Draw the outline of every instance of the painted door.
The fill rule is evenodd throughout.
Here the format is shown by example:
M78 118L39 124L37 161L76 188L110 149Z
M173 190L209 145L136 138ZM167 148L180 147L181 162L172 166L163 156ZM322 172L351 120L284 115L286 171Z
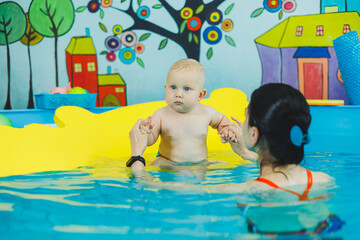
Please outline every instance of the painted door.
M320 63L304 63L304 94L306 99L322 99L323 97L323 65Z

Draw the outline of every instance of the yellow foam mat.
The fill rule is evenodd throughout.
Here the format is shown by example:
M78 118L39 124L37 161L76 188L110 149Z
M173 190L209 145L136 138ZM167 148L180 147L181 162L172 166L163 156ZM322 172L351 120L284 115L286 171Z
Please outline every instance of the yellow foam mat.
M128 135L131 128L139 118L145 118L153 114L157 109L166 105L165 101L157 101L129 106L113 110L100 114L94 114L85 109L73 106L61 107L55 111L54 120L59 128L38 124L30 124L23 128L16 128L0 125L1 136L0 141L0 176L18 175L23 174L46 171L71 170L84 166L94 166L97 161L101 160L102 166L115 164L123 165L130 155L130 143ZM239 90L230 88L224 88L213 91L208 99L203 99L201 103L212 106L217 110L223 113L228 117L233 116L242 121L245 119L245 109L248 103L245 94ZM207 144L209 152L224 151L231 151L230 144L222 144L216 130L209 128ZM158 142L146 150L145 155L148 162L155 160L155 156L158 150L159 139ZM242 158L233 156L227 160L231 165L240 165Z

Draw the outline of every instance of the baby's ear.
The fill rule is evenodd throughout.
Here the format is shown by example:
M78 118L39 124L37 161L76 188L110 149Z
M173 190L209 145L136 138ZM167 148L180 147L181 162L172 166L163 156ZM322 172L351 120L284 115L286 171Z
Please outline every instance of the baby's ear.
M206 89L202 89L200 92L199 96L198 101L201 101L204 96L206 95L207 91Z
M166 84L164 84L164 88L166 89Z

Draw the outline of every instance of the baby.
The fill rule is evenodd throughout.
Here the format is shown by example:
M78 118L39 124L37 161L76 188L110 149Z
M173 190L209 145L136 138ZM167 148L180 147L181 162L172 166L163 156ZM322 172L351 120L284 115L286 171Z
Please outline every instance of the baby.
M203 89L205 78L205 73L201 64L197 61L193 59L184 59L176 62L170 69L168 73L165 88L165 97L167 106L159 109L152 116L142 121L139 127L141 131L149 134L147 144L149 146L153 145L161 134L161 141L159 147L159 157L153 164L170 161L181 164L201 162L207 158L207 148L206 141L209 125L219 131L221 130L223 124L229 123L228 118L221 113L217 111L212 107L201 104L200 101L206 94L206 90ZM232 141L236 141L235 135L231 132L229 132L226 139L222 138L222 142Z

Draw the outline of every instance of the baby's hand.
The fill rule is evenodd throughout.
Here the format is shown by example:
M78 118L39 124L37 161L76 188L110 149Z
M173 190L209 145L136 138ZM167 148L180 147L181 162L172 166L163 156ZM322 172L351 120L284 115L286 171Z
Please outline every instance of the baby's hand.
M151 116L150 116L146 119L141 121L140 125L139 123L139 128L142 133L150 134L151 130L152 129L154 125L151 122Z
M222 129L219 132L220 136L221 134L221 139L222 143L233 142L231 143L236 143L238 142L238 138L240 137L242 133L241 131L242 123L237 119L233 117L230 117L237 123L230 122L232 123L227 123L222 125Z

